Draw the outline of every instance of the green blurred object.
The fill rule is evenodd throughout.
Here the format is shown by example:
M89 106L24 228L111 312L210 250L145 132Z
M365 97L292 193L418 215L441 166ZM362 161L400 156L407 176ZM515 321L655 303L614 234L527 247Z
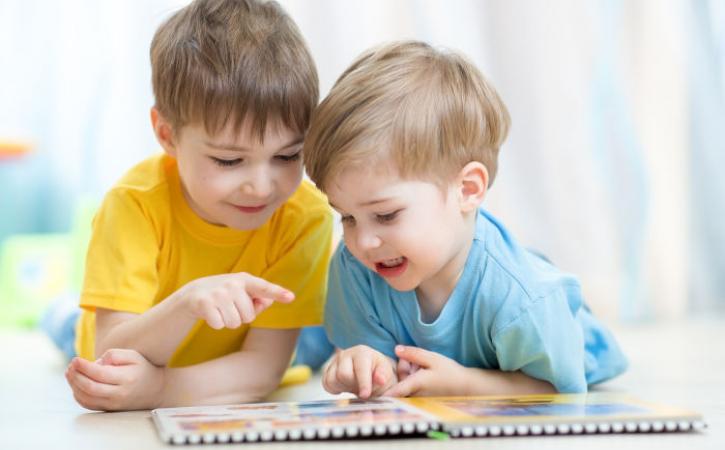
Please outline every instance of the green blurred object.
M85 270L85 260L88 246L90 239L92 226L92 222L98 207L98 200L85 197L78 201L74 214L71 232L71 238L73 251L72 270L70 283L70 287L74 292L79 293L81 289Z
M85 258L91 231L91 223L98 203L86 198L77 203L71 232L67 233L29 234L18 234L7 237L0 246L0 327L30 327L35 326L47 305L54 299L64 294L80 292L83 277Z
M0 247L0 319L0 326L34 326L50 300L69 289L72 271L73 247L70 234L29 234L9 236Z
M450 439L450 435L447 433L443 431L429 430L426 434L427 437L433 439L441 441L446 441Z

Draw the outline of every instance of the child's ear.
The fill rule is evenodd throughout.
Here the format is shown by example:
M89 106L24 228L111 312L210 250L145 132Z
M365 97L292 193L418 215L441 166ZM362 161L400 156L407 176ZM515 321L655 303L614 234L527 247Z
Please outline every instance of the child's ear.
M488 171L484 164L476 161L467 163L459 173L459 189L461 212L467 212L476 210L484 200L487 192L489 179Z
M150 113L153 130L157 140L163 148L166 153L173 157L176 157L176 151L175 138L173 128L169 122L165 119L158 109L154 105L151 109Z

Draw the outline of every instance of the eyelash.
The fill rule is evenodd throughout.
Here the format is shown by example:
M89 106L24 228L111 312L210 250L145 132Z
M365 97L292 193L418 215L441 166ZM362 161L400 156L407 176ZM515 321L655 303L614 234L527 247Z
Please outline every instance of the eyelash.
M241 158L230 160L223 159L214 157L210 157L213 162L222 167L230 167L238 164L242 162L243 161Z
M210 157L213 162L222 167L229 167L237 165L244 160L240 158L229 160L214 157ZM301 153L302 152L298 152L292 155L278 155L274 157L284 163L294 162L300 159Z
M396 211L386 214L382 214L376 215L376 220L380 223L389 223L395 220L400 212L402 210L396 210Z
M378 223L385 224L393 222L398 216L398 214L403 210L397 210L393 212L386 214L376 214L376 220ZM348 215L341 216L341 221L343 224L354 225L355 223L355 217Z
M301 155L301 151L298 151L298 152L291 155L277 155L276 158L283 162L293 162L299 160Z
M348 216L343 215L342 217L341 215L341 221L343 224L354 225L355 221L354 217L352 216L346 215Z

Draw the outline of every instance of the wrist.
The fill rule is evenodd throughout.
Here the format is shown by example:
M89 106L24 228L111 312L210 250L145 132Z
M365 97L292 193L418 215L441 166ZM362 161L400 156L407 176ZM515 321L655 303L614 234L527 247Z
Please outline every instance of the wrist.
M188 282L172 294L172 298L167 299L172 301L168 302L172 308L179 312L182 316L194 321L198 319L196 312L194 309L194 291L193 286L189 285L193 282Z
M481 385L485 386L487 377L487 371L482 369L461 366L462 379L460 384L457 383L459 387L457 389L461 392L457 392L456 395L468 396L479 395L486 389Z
M170 378L170 369L164 366L157 368L159 386L157 392L155 406L157 408L175 406L175 402L171 401L171 396L172 384Z

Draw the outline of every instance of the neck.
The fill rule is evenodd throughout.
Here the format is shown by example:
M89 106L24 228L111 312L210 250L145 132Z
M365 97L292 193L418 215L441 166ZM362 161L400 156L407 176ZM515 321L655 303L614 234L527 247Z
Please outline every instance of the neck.
M425 322L432 322L438 317L458 282L465 268L465 264L473 241L475 230L475 213L466 222L462 237L451 256L438 273L421 283L416 289L419 305Z

